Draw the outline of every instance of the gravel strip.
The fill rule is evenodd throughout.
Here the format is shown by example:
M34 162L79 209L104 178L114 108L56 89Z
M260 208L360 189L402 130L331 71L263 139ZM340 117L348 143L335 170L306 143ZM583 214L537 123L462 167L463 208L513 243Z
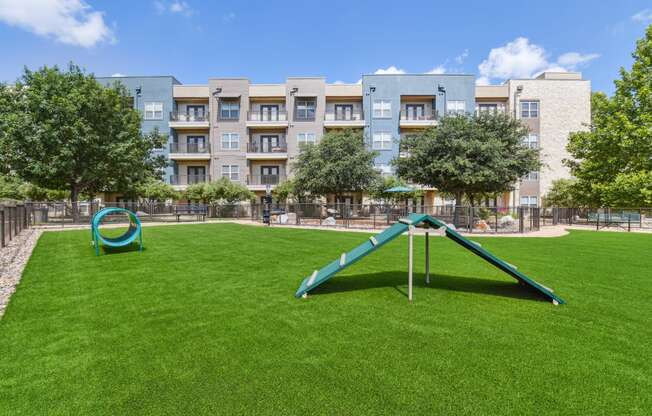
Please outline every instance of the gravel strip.
M21 278L23 270L43 230L31 228L25 230L19 235L7 244L4 248L0 249L0 319L1 319L8 304L11 296L14 292Z

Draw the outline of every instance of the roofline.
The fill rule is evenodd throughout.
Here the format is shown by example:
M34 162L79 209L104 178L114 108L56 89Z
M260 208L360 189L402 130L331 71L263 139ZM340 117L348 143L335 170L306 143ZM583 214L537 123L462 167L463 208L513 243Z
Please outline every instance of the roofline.
M126 78L171 78L173 79L180 84L182 83L174 76L172 75L156 75L140 76L130 75L126 75L124 76L95 76L95 79L117 79L115 80Z
M448 73L436 74L416 73L407 73L403 74L362 74L363 77L368 76L462 76L466 77L470 76L475 77L475 75L473 74L466 74Z

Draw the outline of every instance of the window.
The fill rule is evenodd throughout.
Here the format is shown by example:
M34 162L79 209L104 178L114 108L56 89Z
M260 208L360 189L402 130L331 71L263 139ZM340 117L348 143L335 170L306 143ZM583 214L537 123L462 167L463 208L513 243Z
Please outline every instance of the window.
M528 147L532 149L537 149L539 146L538 139L538 135L536 134L529 134L528 136L524 138L524 144Z
M305 145L308 144L315 144L316 140L316 138L315 133L299 133L297 136L297 141L299 146Z
M315 98L298 98L296 101L295 120L314 120L315 118L316 101Z
M353 105L347 104L335 104L334 108L335 112L335 120L353 120Z
M392 138L390 132L378 132L373 134L373 141L372 146L374 150L391 150L392 146Z
M539 101L521 101L521 118L537 118L539 111Z
M163 120L163 102L145 102L144 106L145 111L144 120Z
M498 105L496 104L478 104L478 113L497 113L498 111Z
M521 196L520 199L520 205L522 206L533 207L537 207L538 204L538 200L537 196Z
M447 112L450 114L464 114L466 111L466 104L464 100L449 100L451 101L447 101Z
M225 120L238 120L240 112L240 105L239 101L230 100L232 101L220 101L220 110L219 115L220 119Z
M380 100L374 100L373 105L373 118L391 118L391 100Z
M392 174L391 166L385 163L380 163L376 164L376 169L380 172L381 176L386 177L391 176Z
M222 177L225 177L233 181L239 181L239 166L237 165L222 165Z
M530 172L521 179L524 181L537 181L539 178L538 171L532 171Z
M239 150L240 146L239 141L239 133L223 133L222 136L221 147L225 150Z

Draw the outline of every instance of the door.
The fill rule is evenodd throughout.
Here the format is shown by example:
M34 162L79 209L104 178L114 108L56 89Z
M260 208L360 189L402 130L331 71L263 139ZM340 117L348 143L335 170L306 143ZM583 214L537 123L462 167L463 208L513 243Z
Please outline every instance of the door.
M261 172L261 185L275 185L279 183L279 170L280 172L279 166L261 166L260 170Z
M261 105L260 107L261 117L260 116L261 121L277 121L278 119L279 107L278 105Z
M335 107L335 120L352 120L353 118L353 105L340 104L336 104Z
M206 166L188 166L187 169L188 180L188 184L193 184L198 183L205 182L206 174Z
M187 136L187 148L186 153L201 153L205 152L205 136Z
M261 145L260 148L260 152L265 153L270 153L276 151L280 146L279 139L279 135L262 135L260 138Z
M204 121L205 119L205 107L202 105L187 105L186 107L187 121Z
M424 119L424 112L425 108L424 104L407 104L406 107L407 119L410 120L420 120Z

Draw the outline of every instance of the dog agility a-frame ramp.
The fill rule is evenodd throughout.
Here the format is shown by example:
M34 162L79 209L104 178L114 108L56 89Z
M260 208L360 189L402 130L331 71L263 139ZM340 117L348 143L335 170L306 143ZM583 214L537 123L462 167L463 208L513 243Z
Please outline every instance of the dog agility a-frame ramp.
M295 297L301 297L330 279L340 271L373 252L402 234L408 231L409 241L408 299L412 301L413 261L413 232L415 227L421 226L426 228L426 282L429 282L429 250L428 229L434 229L517 280L524 285L539 293L556 305L566 303L550 289L518 271L515 266L504 261L482 248L480 244L466 238L443 222L426 214L411 214L408 218L402 219L384 231L372 237L354 249L341 255L339 259L335 260L319 270L315 270L312 275L305 278L296 292Z

